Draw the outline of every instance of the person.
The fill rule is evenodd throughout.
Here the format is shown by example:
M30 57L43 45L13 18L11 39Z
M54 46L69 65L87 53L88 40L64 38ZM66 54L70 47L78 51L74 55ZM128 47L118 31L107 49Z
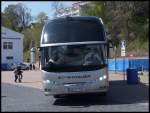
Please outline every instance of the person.
M15 76L15 80L13 81L17 82L17 78L20 83L21 81L21 80L23 77L22 73L24 72L22 71L20 66L17 66L14 71Z
M83 65L87 65L96 64L101 61L100 59L100 55L99 54L95 48L92 48L90 52L85 56L85 60Z
M30 70L32 70L32 64L30 62L29 68L30 66Z
M35 65L33 63L33 70L35 70Z
M14 81L16 82L18 78L17 73L17 68L14 69L15 80Z

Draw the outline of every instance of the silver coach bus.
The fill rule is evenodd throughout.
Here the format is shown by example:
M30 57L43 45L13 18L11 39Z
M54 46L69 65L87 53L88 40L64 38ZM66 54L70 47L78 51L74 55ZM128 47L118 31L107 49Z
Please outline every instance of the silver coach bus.
M108 51L107 41L103 23L101 19L96 17L86 17L68 17L53 19L46 23L44 27L42 32L40 45L41 55L41 69L43 81L43 84L45 95L53 95L56 99L64 95L76 94L93 93L101 93L105 94L108 90L109 85L108 78L108 67L107 63Z

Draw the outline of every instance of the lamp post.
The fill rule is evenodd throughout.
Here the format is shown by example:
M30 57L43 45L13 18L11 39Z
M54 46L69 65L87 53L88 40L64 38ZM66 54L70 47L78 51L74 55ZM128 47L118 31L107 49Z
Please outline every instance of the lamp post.
M124 79L125 81L125 60L126 50L125 52L126 48L126 42L127 41L123 40L121 42L121 55L123 58L123 69Z
M36 48L34 47L32 47L30 51L31 63L34 64L35 64L36 60L35 62L36 57L35 59L36 54L35 56L36 52Z

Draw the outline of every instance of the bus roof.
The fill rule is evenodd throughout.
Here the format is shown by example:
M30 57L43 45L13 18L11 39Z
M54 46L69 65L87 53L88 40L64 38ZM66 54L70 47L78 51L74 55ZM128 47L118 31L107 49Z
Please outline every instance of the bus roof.
M106 40L105 37L104 29L102 21L100 18L93 16L81 16L77 17L62 17L51 20L46 23L43 29L41 39L41 44L49 44L64 43L81 42L98 41L104 41Z
M53 19L48 21L48 23L53 22L61 22L66 20L70 20L68 19L73 20L79 20L88 21L89 20L90 21L99 22L100 19L102 19L95 16L67 16L65 17L61 17Z

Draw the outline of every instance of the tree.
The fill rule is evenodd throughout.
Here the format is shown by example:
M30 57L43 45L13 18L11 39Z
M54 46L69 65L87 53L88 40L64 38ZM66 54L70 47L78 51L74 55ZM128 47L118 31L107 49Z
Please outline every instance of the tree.
M43 12L40 12L36 17L36 19L37 21L33 23L32 22L30 28L27 28L23 30L24 38L25 36L24 41L24 54L25 52L24 57L26 59L30 57L30 51L31 47L39 47L40 45L40 41L42 30L46 19L47 20L48 20L48 16Z
M4 10L5 17L4 17L1 19L7 18L10 22L10 28L14 30L19 30L20 33L24 28L28 26L29 22L31 21L31 17L30 13L28 9L24 4L19 3L15 5L8 5Z
M24 39L24 54L25 52L24 57L25 59L30 58L30 51L31 47L39 47L40 45L40 40L43 27L43 24L41 23L36 22L38 23L34 23L34 25L32 25L32 27L25 29L23 32L25 38Z
M4 26L10 28L12 27L12 21L10 21L7 17L5 13L1 13L2 21L2 26Z
M123 39L125 39L127 41L128 45L127 50L131 51L131 50L135 51L135 47L137 49L145 48L148 49L148 44L147 42L149 38L149 5L148 1L144 2L134 1L130 2L128 1L122 2L124 1L106 1L104 2L99 1L95 2L91 2L83 8L84 10L84 15L89 16L97 16L102 18L103 20L108 33L110 34L106 35L110 38L114 45L118 47L120 45L120 41Z
M95 2L90 2L90 4L88 4L84 6L83 5L82 11L83 15L88 16L97 16L103 19L104 21L105 19L105 14L106 6L106 2L102 1L97 2L99 1Z
M118 1L120 2L116 1L118 2L107 2L107 14L106 14L109 19L109 23L111 20L111 24L112 25L108 26L109 30L111 33L111 37L116 46L118 46L120 42L120 40L125 39L128 41L129 39L130 29L131 17L133 5L133 2L124 2Z
M14 5L8 5L4 10L4 17L1 19L6 19L7 18L8 19L7 22L9 21L10 22L9 26L10 25L9 27L14 30L16 30L16 25L18 24L17 19L17 13L16 15L15 10L16 6ZM1 20L4 21L6 20ZM5 24L6 24L6 23L5 22ZM7 27L7 26L6 25L6 27Z
M149 5L148 1L146 2L134 2L134 10L132 14L132 18L134 25L134 29L136 37L138 37L140 41L148 41L149 37L149 26L148 28L149 24Z
M51 6L52 6L53 11L54 9L54 15L52 16L56 17L59 10L60 9L64 8L64 7L62 3L57 1L58 2L54 1L56 2L52 2Z
M46 20L47 21L48 20L48 16L45 14L47 13L41 12L37 15L36 21L37 19L38 23L40 23L44 24Z
M31 17L29 9L23 4L22 3L18 3L16 6L16 11L18 22L18 26L21 27L23 28L21 29L23 29L28 26L30 21L31 21Z
M148 4L148 2L126 2L128 1L124 2L120 1L114 2L114 1L112 2L107 2L106 6L107 6L106 10L107 8L106 14L109 20L107 24L108 27L108 23L111 23L108 28L109 28L110 33L111 31L112 38L115 42L115 37L118 37L119 40L124 39L126 39L127 42L130 42L139 38L140 37L145 38L139 35L142 34L148 34L143 31L148 31L147 26L149 25L147 24L149 11Z

